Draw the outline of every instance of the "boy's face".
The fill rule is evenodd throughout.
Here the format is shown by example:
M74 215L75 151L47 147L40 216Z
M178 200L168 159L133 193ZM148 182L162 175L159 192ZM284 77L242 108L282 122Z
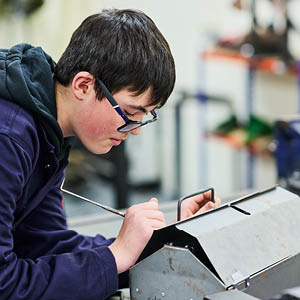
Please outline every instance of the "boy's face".
M88 95L79 105L73 117L73 129L74 133L88 150L96 154L100 154L107 153L113 146L117 146L126 139L129 133L136 135L140 133L141 127L125 133L119 132L116 129L125 124L123 119L115 110L108 100L104 98L98 101L95 92ZM156 108L155 105L148 106L149 101L150 103L151 90L149 89L139 96L135 96L126 89L124 89L112 95L127 117L135 121L142 121L145 114Z

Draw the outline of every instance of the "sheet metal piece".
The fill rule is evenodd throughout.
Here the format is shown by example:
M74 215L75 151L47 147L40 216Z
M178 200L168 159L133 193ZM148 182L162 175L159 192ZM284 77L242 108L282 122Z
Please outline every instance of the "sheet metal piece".
M244 200L239 199L208 213L172 225L162 230L158 230L153 238L149 241L148 249L159 249L165 243L170 242L170 231L178 231L172 235L178 235L182 232L196 238L203 249L214 268L226 286L238 283L242 278L246 278L259 271L283 259L300 251L300 232L297 225L300 224L300 214L295 212L300 212L300 201L298 196L280 187L276 188L268 192L260 194L256 197ZM231 207L232 204L251 214L245 214Z
M249 281L250 285L246 292L259 298L265 300L272 298L274 296L281 294L283 290L294 287L300 285L300 252L298 254L287 258L251 276ZM242 282L237 285L237 289L244 289L244 282Z
M300 251L300 233L299 229L300 219L300 210L300 201L298 196L288 191L278 187L274 190L255 198L238 202L234 205L250 213L249 216L233 209L229 206L207 215L178 225L177 228L186 232L196 237L219 275L223 281L228 286L238 282L232 275L238 272L241 278L246 278L259 271L283 259Z
M204 297L204 300L259 300L259 298L254 297L237 290L231 290L229 291L221 292L211 295Z
M284 299L284 300L288 299L295 300L300 300L300 287L296 287L286 290L282 293L282 297L279 299Z
M251 295L263 299L267 299L282 290L300 284L300 242L300 230L298 230L300 222L300 200L298 196L280 187L262 193L258 193L251 197L236 200L210 212L174 224L155 232L143 252L138 263L130 271L132 299L155 299L161 293L171 293L170 298L161 299L196 299L234 287L245 289L245 283L250 284L247 291ZM168 258L176 263L175 273L167 263ZM188 286L184 284L189 280L193 282ZM193 296L194 290L202 292ZM173 249L166 244L174 244ZM142 294L141 298L135 288ZM202 280L204 273L206 280ZM231 206L239 207L238 210ZM184 249L185 246L191 250Z
M188 249L169 246L165 246L141 262L134 266L130 273L130 291L131 299L140 300L150 299L173 300L179 300L202 299L206 293L212 294L218 291L224 291L225 287Z

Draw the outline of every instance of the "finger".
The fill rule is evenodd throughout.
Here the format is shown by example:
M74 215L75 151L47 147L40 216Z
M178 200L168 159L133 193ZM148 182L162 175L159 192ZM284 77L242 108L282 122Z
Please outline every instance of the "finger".
M165 222L165 218L163 213L161 211L157 210L145 210L144 214L144 218L145 217L149 219L158 220Z
M201 208L197 213L201 213L209 210L216 207L216 204L210 201L208 202L202 207Z
M192 213L189 211L190 212L184 211L181 213L181 220L185 219L193 215L193 213ZM178 216L177 216L175 221L177 222Z
M148 209L153 210L154 208L154 210L158 209L158 200L154 198L152 198L152 199L146 202L141 203L133 205L132 208L135 209Z
M194 202L198 204L198 205L202 205L204 201L205 203L207 200L204 196L204 194L200 194L195 196L194 196L185 200L182 204L182 205L186 204L187 205L190 203L194 203Z
M190 202L191 203L195 202L196 203L200 206L204 205L207 202L212 200L211 197L211 193L212 192L208 191L207 192L199 194L190 198L186 199L186 203Z
M221 200L216 192L214 192L214 199L211 199L212 194L211 191L208 191L203 194L203 195L206 201L213 201L215 203L215 207L216 207L220 206L221 202Z
M163 221L161 220L151 220L151 227L154 229L158 229L162 228L166 226L166 224L164 220Z
M158 209L158 199L156 198L151 198L149 201L150 203L155 204L156 209Z
M215 201L216 207L220 206L221 202L221 199L217 196L215 196Z
M150 202L154 202L158 204L158 199L156 198L152 198L148 201Z
M212 201L215 199L212 199L212 194L213 194L212 190L210 190L202 194L203 196L206 201ZM214 198L216 198L216 193L214 193Z

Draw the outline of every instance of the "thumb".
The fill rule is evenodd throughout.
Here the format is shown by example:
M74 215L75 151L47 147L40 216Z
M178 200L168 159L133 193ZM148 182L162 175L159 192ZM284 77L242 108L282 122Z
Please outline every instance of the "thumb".
M148 201L155 204L157 209L158 207L158 199L156 198L152 198Z

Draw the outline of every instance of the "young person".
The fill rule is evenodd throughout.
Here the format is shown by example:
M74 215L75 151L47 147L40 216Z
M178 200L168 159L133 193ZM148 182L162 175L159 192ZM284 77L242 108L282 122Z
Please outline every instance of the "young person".
M62 198L60 189L73 137L77 137L88 150L97 154L105 153L125 140L129 134L140 134L141 125L155 121L157 117L157 109L164 105L173 89L175 78L174 62L168 44L151 19L140 11L112 9L87 17L74 33L68 46L57 64L40 48L25 44L20 44L0 51L0 244L0 299L44 299L73 299L106 299L117 289L128 286L128 270L135 262L155 229L165 226L164 214L159 211L157 199L135 205L127 210L122 227L116 239L105 239L101 234L94 237L80 235L68 229L61 204ZM206 210L216 205L209 201L211 196L207 193L184 202L182 217L188 217L199 210Z

